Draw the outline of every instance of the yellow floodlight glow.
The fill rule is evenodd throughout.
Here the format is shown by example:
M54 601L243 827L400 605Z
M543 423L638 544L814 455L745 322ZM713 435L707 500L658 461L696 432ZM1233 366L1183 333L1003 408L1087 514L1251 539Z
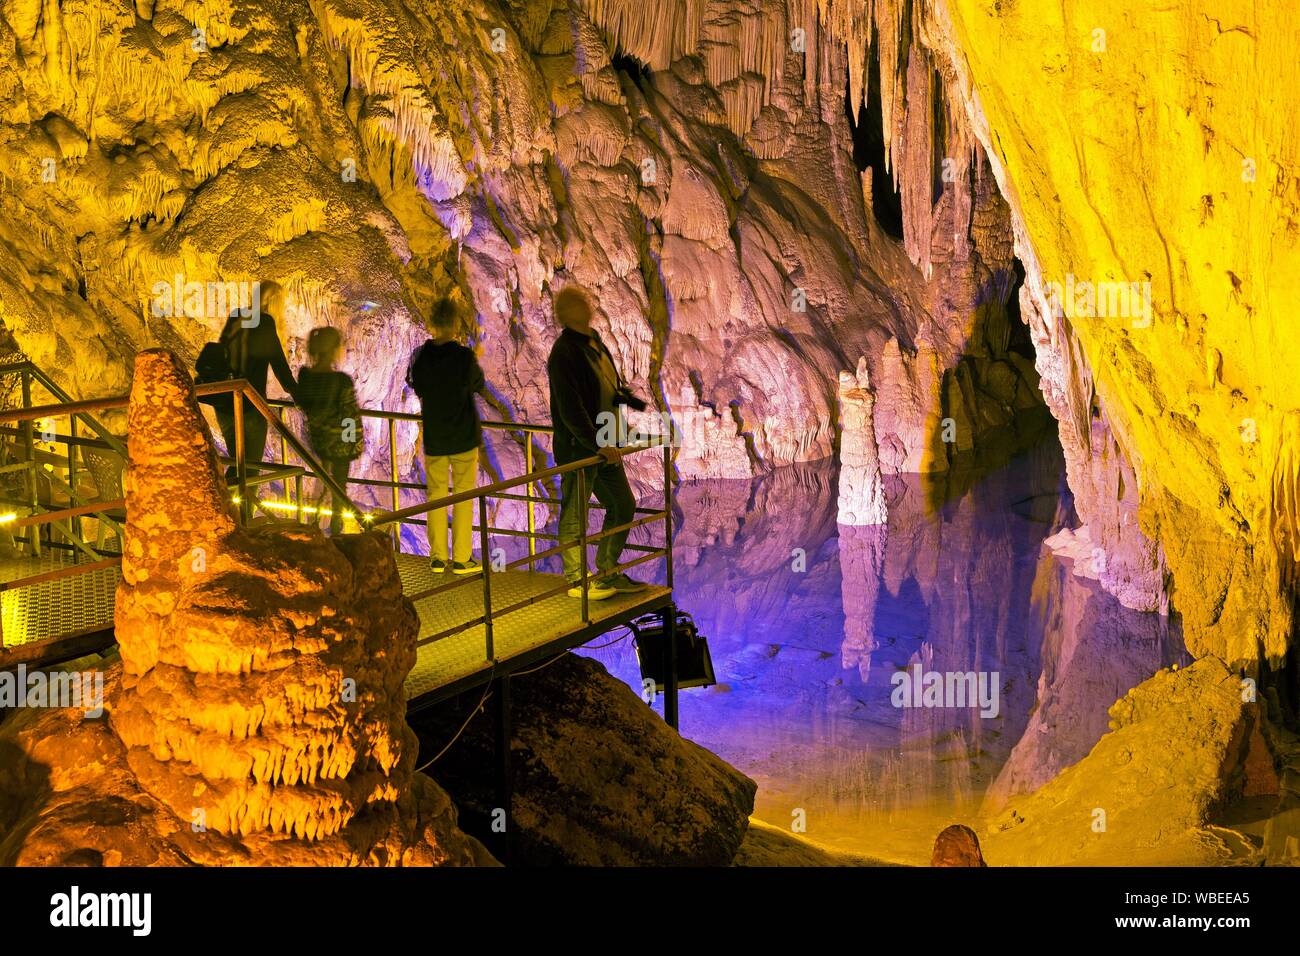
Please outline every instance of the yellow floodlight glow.
M0 514L0 524L6 524L15 521L18 517L17 513L13 512L7 512L9 513Z
M301 513L305 515L332 517L333 513L332 509L306 505L302 505L289 501L280 501L260 499L255 502L260 507L270 510L285 512ZM345 511L341 513L342 518L369 522L373 520L372 516L364 513L359 516L351 511ZM231 499L233 503L239 504L241 500L238 495L232 495Z

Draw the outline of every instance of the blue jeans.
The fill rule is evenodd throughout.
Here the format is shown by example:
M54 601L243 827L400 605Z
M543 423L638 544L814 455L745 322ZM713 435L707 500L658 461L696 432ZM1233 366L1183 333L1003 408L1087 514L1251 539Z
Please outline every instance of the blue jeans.
M604 509L605 515L602 528L606 529L628 523L633 519L636 503L621 462L603 464L582 469L588 496L594 495ZM561 501L557 535L561 542L577 539L580 533L583 509L578 498L578 470L561 475ZM618 564L630 530L626 530L601 538L597 546L596 568L598 573L588 573L595 577L602 576ZM580 579L582 571L582 550L575 546L562 552L565 577L571 582Z

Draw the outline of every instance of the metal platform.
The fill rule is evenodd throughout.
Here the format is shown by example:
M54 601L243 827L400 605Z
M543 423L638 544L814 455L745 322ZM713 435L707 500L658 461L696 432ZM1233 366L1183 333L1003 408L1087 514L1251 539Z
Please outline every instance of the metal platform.
M4 654L0 661L10 663L41 658L42 643L58 637L69 655L111 643L116 585L120 579L120 568L111 565L28 584L0 593L0 626L2 630ZM68 552L49 549L40 555L0 559L0 584L44 574L55 575L78 564Z
M580 601L562 592L501 616L501 610L559 586L561 575L511 569L491 574L495 667L485 658L486 636L482 623L418 647L416 663L404 684L411 709L418 709L533 664L563 650L574 648L644 613L664 608L672 599L669 588L652 586L642 591L589 602L589 622L582 621ZM416 602L421 640L479 617L484 613L481 583L477 576L464 585ZM450 575L431 571L427 557L398 553L397 561L405 593L416 594L454 579Z

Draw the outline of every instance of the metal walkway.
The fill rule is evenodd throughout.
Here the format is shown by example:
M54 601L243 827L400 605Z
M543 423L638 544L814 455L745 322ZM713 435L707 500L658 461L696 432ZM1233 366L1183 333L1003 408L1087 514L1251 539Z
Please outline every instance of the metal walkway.
M64 659L93 651L112 643L115 591L121 574L117 566L102 566L79 573L65 574L78 565L74 555L56 550L46 550L39 556L0 558L0 585L5 588L0 594L0 634L5 635L5 656L0 658L0 666L22 662L41 662L51 642L56 642Z
M663 609L671 600L671 590L662 586L590 603L589 621L583 622L580 601L563 593L544 596L562 582L562 576L514 569L493 574L492 601L494 613L533 599L511 615L499 618L494 625L495 667L484 658L485 627L482 623L418 646L416 663L406 681L406 693L414 708L425 706L502 675L527 667L545 658L584 643L645 613ZM470 585L416 601L421 641L470 621L483 614L480 591ZM398 566L407 595L430 589L447 575L435 574L424 556L398 554Z

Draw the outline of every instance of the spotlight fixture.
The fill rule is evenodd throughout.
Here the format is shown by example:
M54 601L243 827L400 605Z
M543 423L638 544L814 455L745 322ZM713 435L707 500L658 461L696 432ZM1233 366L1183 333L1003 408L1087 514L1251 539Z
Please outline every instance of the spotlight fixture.
M699 634L693 618L684 611L676 610L674 632L675 638L678 688L711 686L716 683L712 661L706 638ZM628 625L633 632L636 652L644 687L653 679L656 693L663 693L668 672L668 647L664 614L652 613L635 619Z

